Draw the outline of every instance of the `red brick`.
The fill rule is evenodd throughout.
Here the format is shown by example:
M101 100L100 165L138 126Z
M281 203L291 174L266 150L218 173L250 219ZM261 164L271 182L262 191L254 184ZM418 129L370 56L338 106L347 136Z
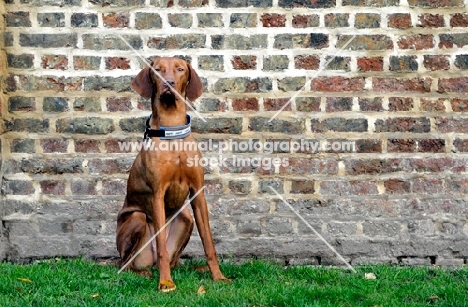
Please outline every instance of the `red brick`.
M64 195L65 191L65 183L61 181L51 180L45 180L40 182L41 190L43 194L50 195Z
M452 15L452 16L450 20L450 26L453 27L468 27L468 14L464 14L459 13Z
M97 140L81 139L83 140L75 140L75 152L80 153L98 153L100 152L99 145L99 141Z
M440 117L436 117L435 120L436 127L439 132L446 133L454 132L455 133L468 133L468 118L461 118L457 119Z
M393 92L418 92L422 93L431 91L432 79L427 77L423 79L419 78L408 79L386 78L373 78L372 82L373 88L376 92L384 93Z
M256 69L257 65L257 57L255 56L233 56L231 63L233 67L233 69L238 70L243 70Z
M301 174L330 174L330 175L338 173L338 163L336 160L328 159L318 159L296 158L289 158L289 166L280 166L280 173L300 175Z
M123 13L109 13L103 14L103 23L105 27L112 28L121 28L128 27L129 25L129 13L125 12Z
M232 102L232 106L234 111L257 111L259 110L259 106L258 99L256 98L244 98L240 99L234 99Z
M389 100L389 111L397 112L398 111L410 111L412 110L414 106L413 99L411 98L394 97L390 97Z
M223 194L223 185L221 181L216 179L214 180L205 180L206 190L205 188L205 193L208 195L219 195Z
M125 195L126 193L127 182L124 180L103 180L102 185L102 194L105 195Z
M387 151L390 152L415 152L416 150L416 141L411 139L389 139L387 143Z
M319 22L320 16L316 14L311 14L313 15L294 15L293 17L292 24L294 28L302 28L313 27L317 27L319 26Z
M413 183L413 193L424 194L438 194L443 193L444 189L444 180L438 179L416 179Z
M64 70L68 69L68 58L64 55L46 55L41 57L41 67L45 69L51 69Z
M124 111L130 111L132 108L131 102L130 98L126 97L110 97L106 99L106 102L107 110L111 112Z
M294 61L295 69L318 70L320 66L320 57L316 55L299 55L294 57Z
M60 153L66 153L67 151L68 145L68 141L63 139L45 139L40 141L44 153L55 153L53 152Z
M398 195L410 193L411 186L410 182L399 179L389 179L384 182L384 186L386 191L386 194L396 194Z
M278 99L265 98L264 101L264 110L267 111L275 111L279 110L288 102L290 98L276 98ZM290 103L282 110L287 111L291 111L291 103Z
M455 112L468 112L468 99L454 98L450 100L450 101L452 109Z
M427 172L434 173L446 172L459 173L466 171L466 159L441 158L425 158L423 159L413 159L409 160L409 162L411 169L418 172L427 173Z
M372 71L383 71L383 57L374 57L370 58L359 58L357 59L357 63L359 71L365 71L363 72Z
M285 27L286 20L286 16L283 14L264 14L261 16L261 20L263 27Z
M411 16L410 14L396 13L397 14L392 14L388 16L388 26L392 28L403 29L407 29L411 27Z
M351 153L356 151L356 145L355 141L346 139L329 139L321 143L323 147L319 147L319 149L318 150L323 152L330 153ZM317 139L316 143L320 142Z
M468 152L468 139L455 139L453 142L453 146L455 147L457 151L462 152Z
M356 141L356 152L359 153L381 153L382 151L382 142L381 140L373 139L362 139Z
M44 76L20 75L16 75L10 74L6 79L7 90L10 91L22 90L25 89L30 90L31 86L34 90L39 92L44 91L53 91L60 92L83 91L83 77L70 77L66 78L62 76Z
M108 174L112 174L124 172L124 171L117 161L114 159L90 159L88 163L89 172L95 174L93 173Z
M454 77L456 78L443 79L439 79L438 88L438 92L450 92L467 93L468 91L468 77Z
M429 28L435 28L444 27L444 17L443 15L435 14L423 14L419 16L419 20L421 24L422 27Z
M424 152L441 153L445 152L445 140L441 139L425 139L423 140L419 140L418 143L418 152Z
M440 70L446 70L450 69L450 57L446 55L424 55L424 67L429 70L433 71Z
M365 83L365 79L357 77L353 78L347 78L339 76L334 77L321 77L313 79L311 83L311 91L330 92L358 92L364 90Z
M328 181L323 181L320 185L320 194L325 195L342 196L351 194L351 187L349 182L344 180L332 180Z
M126 58L120 57L109 57L105 58L106 69L112 70L119 69L126 70L130 69L130 60Z
M151 101L149 99L145 99L141 97L139 97L137 103L137 109L140 110L151 110ZM191 102L190 103L192 106Z
M421 98L421 111L436 112L443 112L446 110L444 102L445 100L441 98L439 99Z
M257 159L254 165L252 165L253 158L246 162L239 161L244 157L237 156L236 160L232 159L227 159L223 165L220 165L219 170L220 174L230 173L239 174L251 174L266 175L270 175L274 174L275 169L274 167L268 168L264 168ZM248 160L251 157L247 157Z
M401 159L350 159L345 161L345 169L347 174L352 175L358 175L363 174L370 175L390 173L397 172L406 171L407 166L402 163L404 161Z
M90 181L78 179L77 180L73 180L71 184L71 190L73 195L96 195L96 182L94 181Z
M295 194L313 194L315 193L314 182L313 180L292 180L290 193Z
M206 190L205 188L205 193L209 195L219 195L223 194L223 182L222 184L221 180L215 179L213 180L205 180Z
M128 151L122 151L120 148L119 143L124 142L131 142L130 140L116 139L107 139L104 144L106 153L119 153L130 152Z
M350 181L351 194L356 195L377 195L379 194L377 182L373 181Z
M397 43L400 49L413 49L418 50L429 49L434 48L434 39L433 35L429 35L417 34L419 35L404 36L399 39Z

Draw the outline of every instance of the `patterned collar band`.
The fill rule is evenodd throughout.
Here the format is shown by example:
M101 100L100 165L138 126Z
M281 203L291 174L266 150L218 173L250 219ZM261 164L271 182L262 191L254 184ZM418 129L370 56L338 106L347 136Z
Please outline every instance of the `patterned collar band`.
M152 115L150 115L146 122L146 127L144 135L144 139L146 139L154 137L158 137L162 140L168 140L183 139L189 136L191 132L191 116L188 114L186 114L187 124L182 126L172 126L168 127L160 126L160 129L151 129L149 124L151 119Z

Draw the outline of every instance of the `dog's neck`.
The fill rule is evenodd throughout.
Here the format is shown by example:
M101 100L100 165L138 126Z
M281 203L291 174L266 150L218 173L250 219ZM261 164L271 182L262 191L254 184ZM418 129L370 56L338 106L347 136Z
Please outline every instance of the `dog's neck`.
M178 98L168 102L160 97L158 95L152 99L152 117L150 121L150 125L151 129L158 129L162 126L166 127L175 126L181 126L187 124L186 109L185 102Z

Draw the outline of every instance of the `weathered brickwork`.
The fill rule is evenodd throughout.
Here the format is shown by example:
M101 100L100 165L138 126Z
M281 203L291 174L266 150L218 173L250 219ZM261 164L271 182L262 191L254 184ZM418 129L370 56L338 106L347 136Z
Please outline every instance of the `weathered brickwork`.
M2 122L1 151L0 260L25 261L36 258L60 256L115 257L116 214L125 196L127 175L137 151L122 147L122 142L140 142L151 104L133 91L129 83L144 65L138 55L150 60L159 56L178 56L192 63L206 88L202 97L192 104L204 120L193 111L193 131L200 144L238 144L222 152L223 161L206 165L206 192L218 253L241 258L254 256L283 259L289 263L340 264L338 259L269 187L274 188L288 202L351 263L384 262L410 264L462 264L468 261L468 21L466 0L324 0L320 1L290 0L132 0L11 0L2 2L0 64L1 72L0 111ZM195 234L185 253L194 256L202 255L201 243ZM219 159L218 148L201 148L206 158Z

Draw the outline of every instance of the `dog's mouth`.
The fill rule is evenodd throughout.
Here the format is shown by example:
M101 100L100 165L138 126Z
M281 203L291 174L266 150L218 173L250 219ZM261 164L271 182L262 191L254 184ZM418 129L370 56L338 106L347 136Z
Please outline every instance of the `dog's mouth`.
M160 101L166 104L167 105L174 105L177 98L170 88L166 88L164 89L163 89L160 95Z

